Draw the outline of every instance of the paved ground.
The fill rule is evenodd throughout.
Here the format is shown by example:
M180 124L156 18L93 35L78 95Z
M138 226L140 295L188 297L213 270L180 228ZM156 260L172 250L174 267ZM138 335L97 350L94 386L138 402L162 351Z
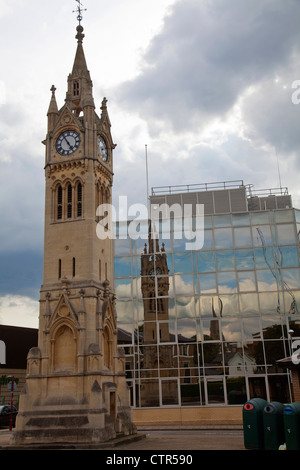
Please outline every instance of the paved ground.
M207 430L199 429L140 429L139 432L146 437L132 442L127 443L121 442L115 446L107 445L100 446L104 450L137 450L135 451L161 450L245 450L242 430L229 430L211 429ZM0 449L8 445L11 434L8 430L0 430Z
M143 431L147 438L125 445L118 446L116 449L121 450L190 450L245 450L242 431L218 430L161 430L151 431Z

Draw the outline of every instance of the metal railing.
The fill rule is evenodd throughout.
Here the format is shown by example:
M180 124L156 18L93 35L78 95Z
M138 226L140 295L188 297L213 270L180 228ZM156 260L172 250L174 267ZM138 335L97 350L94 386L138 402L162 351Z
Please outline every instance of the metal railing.
M235 180L231 181L215 182L208 183L204 183L183 185L179 185L152 187L152 196L166 195L182 193L197 192L206 191L221 190L230 189L245 188L246 190L247 197L257 197L276 196L280 196L289 195L287 187L272 188L258 189L253 189L253 184L244 185L243 180Z
M289 195L287 187L272 188L262 189L253 189L253 185L249 184L247 185L246 186L247 196L250 197L257 197L278 196L282 196Z
M234 180L232 181L216 182L195 184L181 185L164 186L156 187L152 187L152 196L156 196L161 194L171 194L191 192L209 191L216 190L220 190L238 188L244 187L244 184L243 180Z

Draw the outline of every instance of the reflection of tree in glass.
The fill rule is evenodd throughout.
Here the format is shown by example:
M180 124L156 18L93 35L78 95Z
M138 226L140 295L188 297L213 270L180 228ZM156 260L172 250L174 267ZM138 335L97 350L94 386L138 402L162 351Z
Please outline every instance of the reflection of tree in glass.
M261 365L267 363L267 365L275 365L276 361L285 356L283 347L285 342L286 351L288 351L288 338L284 341L281 340L282 336L282 324L276 324L271 326L267 327L263 330L263 334L264 342L256 342L253 348L253 356L255 359L257 365ZM266 359L265 360L264 351L265 350ZM283 346L279 347L279 344ZM279 340L281 341L276 341L276 339Z
M204 364L210 364L216 359L220 352L220 344L216 343L208 343L204 345ZM202 351L201 350L199 356L202 362L203 358ZM204 340L209 340L210 338L209 336L205 335L204 336Z

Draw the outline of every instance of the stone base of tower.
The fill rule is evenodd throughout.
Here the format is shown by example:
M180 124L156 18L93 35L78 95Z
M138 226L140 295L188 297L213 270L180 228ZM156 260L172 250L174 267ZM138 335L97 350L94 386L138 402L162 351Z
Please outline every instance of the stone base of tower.
M18 447L49 447L56 448L72 446L86 448L92 448L122 436L136 436L137 432L132 420L130 408L126 400L122 403L122 390L118 390L118 383L106 380L110 377L65 377L28 378L26 388L21 396L18 416L11 444ZM91 387L80 397L76 394L68 393L74 383L79 382ZM50 392L46 398L41 397L43 387L47 381ZM51 381L56 385L58 393L51 392Z

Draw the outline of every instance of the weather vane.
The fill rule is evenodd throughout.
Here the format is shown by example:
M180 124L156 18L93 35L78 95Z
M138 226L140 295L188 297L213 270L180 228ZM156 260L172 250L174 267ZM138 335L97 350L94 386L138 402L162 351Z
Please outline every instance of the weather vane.
M80 0L76 0L77 4L78 2L77 10L74 10L73 13L78 13L77 19L79 23L79 25L80 25L83 18L82 13L85 11L87 11L87 9L85 9L84 10L83 5Z

